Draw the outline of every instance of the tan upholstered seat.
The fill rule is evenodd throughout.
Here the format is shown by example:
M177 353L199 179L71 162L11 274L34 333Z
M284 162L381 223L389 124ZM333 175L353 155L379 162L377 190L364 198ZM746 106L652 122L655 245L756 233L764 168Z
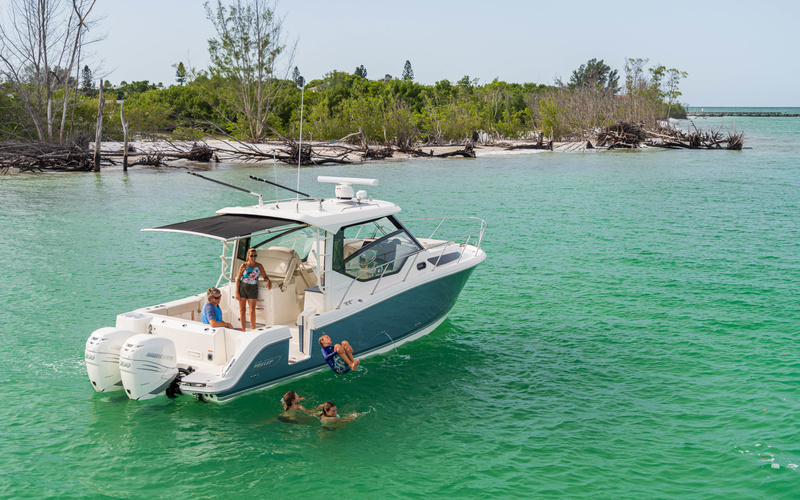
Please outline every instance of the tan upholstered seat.
M274 286L279 286L281 291L286 291L291 284L295 284L296 302L300 303L304 297L306 288L316 286L317 282L316 276L311 266L304 263L293 249L282 247L271 247L264 250L258 250L257 261L261 263Z
M302 261L294 250L283 247L271 247L264 250L258 250L257 261L261 263L270 279L275 285L280 286L282 291L287 286L294 281L294 272L298 265L302 265Z

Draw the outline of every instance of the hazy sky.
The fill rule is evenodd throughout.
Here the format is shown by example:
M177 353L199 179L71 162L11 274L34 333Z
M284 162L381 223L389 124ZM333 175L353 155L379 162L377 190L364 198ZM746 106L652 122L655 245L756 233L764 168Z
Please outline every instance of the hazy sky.
M800 106L800 69L796 52L800 45L800 2L763 0L759 2L732 0L721 2L675 0L664 2L618 0L614 2L582 1L552 2L493 0L403 0L395 2L310 0L296 1L282 0L277 10L285 19L284 30L297 45L294 63L308 82L334 70L353 72L358 65L365 65L370 79L401 75L405 61L410 60L416 81L429 85L444 78L454 82L466 75L486 83L496 78L509 82L552 83L557 75L567 81L573 71L591 58L601 59L624 77L624 58L648 58L651 66L660 65L688 72L688 78L681 83L682 101L694 106ZM111 82L143 80L170 85L176 83L173 65L179 62L199 68L208 67L207 40L215 35L200 0L99 0L94 10L105 17L96 31L108 34L92 48Z

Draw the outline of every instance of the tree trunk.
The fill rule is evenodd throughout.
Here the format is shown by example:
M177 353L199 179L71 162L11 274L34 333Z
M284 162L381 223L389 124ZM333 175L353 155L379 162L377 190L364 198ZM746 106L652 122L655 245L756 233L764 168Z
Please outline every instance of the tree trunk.
M103 114L104 110L103 85L103 79L100 80L99 100L96 135L95 141L94 162L94 172L100 172L100 148L102 137Z
M48 142L52 142L53 138L53 132L52 127L53 123L52 108L52 95L49 95L47 101L47 136Z
M129 127L128 129L129 122L125 120L124 115L124 100L120 106L120 116L123 129L124 142L123 143L123 171L127 173L128 163L128 139Z

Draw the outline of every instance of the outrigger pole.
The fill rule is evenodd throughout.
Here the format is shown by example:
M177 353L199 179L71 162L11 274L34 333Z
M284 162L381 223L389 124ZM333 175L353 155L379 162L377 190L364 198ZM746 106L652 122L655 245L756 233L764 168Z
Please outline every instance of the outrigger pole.
M261 181L281 188L292 192L307 197L305 198L318 199L314 197L302 192L289 188L271 181L251 175L249 176L251 179Z
M241 191L258 197L259 205L263 205L263 199L261 194L253 192L243 188L229 184L213 179L204 176L190 171L189 170L188 174L219 184Z

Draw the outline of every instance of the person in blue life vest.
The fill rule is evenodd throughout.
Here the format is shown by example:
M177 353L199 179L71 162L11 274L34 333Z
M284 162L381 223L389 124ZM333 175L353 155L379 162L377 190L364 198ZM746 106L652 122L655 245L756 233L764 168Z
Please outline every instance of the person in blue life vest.
M224 322L222 312L219 306L222 297L221 292L217 287L210 287L207 291L207 302L202 309L201 318L202 323L207 324L215 328L222 327L233 329L235 329L231 323Z
M246 307L249 305L251 329L256 329L256 308L258 297L258 281L259 277L263 277L266 282L268 289L272 289L272 284L263 267L260 263L256 262L257 253L256 249L250 248L247 253L247 260L240 267L235 284L235 297L239 302L242 327L241 331L246 331Z
M335 373L340 374L346 373L352 370L356 370L360 363L359 359L354 359L353 354L353 349L346 340L341 342L341 344L332 345L332 340L328 335L323 333L319 340L323 357L327 363Z

